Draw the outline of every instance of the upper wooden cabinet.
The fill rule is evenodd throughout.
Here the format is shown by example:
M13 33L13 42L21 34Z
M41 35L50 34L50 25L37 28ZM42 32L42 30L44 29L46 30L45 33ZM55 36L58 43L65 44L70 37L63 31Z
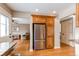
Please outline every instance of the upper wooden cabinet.
M33 15L32 19L33 17L33 23L45 23L46 22L46 18L44 16L34 15Z
M54 25L54 17L47 17L47 18L46 22L48 26Z
M76 26L79 27L79 3L77 4L76 5Z

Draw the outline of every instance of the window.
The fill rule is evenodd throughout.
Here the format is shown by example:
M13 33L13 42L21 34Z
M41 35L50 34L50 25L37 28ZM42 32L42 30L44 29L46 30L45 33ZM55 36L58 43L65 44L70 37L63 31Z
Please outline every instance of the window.
M0 37L7 36L9 35L9 18L3 15L0 15Z

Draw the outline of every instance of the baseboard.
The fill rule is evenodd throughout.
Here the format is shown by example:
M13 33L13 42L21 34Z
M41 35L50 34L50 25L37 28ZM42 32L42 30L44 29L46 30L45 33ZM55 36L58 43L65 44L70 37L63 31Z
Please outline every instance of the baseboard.
M60 48L62 47L54 47L54 49Z
M31 52L33 52L33 49L28 50Z

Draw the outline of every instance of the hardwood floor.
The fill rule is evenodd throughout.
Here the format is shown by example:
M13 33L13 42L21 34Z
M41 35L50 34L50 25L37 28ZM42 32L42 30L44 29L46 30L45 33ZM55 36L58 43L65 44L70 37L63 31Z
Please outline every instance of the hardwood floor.
M29 51L29 40L23 41L19 40L16 42L18 42L15 49L10 55L13 56L19 55L22 56L74 56L75 55L75 51L74 48L64 44L62 44L61 48L55 49L51 49L39 50L35 50L32 52Z

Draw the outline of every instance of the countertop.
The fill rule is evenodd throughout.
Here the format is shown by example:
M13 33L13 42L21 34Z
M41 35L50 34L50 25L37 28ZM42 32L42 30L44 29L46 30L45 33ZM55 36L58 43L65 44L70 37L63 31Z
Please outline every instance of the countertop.
M0 57L2 55L14 45L17 43L16 41L14 42L4 42L0 43Z

